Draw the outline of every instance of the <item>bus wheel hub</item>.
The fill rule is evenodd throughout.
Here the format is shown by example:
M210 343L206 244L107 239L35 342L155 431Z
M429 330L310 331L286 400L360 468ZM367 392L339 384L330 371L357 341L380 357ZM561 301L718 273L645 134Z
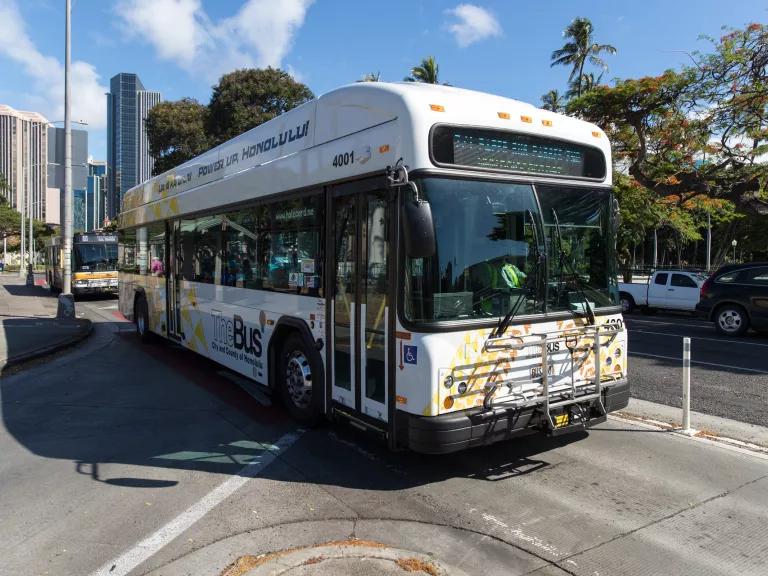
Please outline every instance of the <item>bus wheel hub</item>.
M310 405L312 393L312 384L311 371L308 359L301 351L296 350L290 353L287 358L286 375L286 383L290 397L296 406L300 408L306 408Z

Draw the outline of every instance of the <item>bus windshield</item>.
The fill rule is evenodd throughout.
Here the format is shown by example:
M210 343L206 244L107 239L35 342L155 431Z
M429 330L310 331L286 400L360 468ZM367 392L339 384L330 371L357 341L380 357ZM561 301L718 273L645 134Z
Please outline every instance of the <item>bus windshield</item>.
M584 312L586 299L591 307L605 307L617 303L614 246L611 218L611 195L608 189L590 189L562 186L537 185L536 188L541 206L548 249L547 284L547 311L579 310Z
M518 183L435 178L416 179L421 196L429 201L435 227L436 253L430 258L405 258L405 319L415 322L459 321L503 316L514 307L517 315L582 310L585 297L593 308L613 305L612 274L613 235L610 214L610 191L552 186L544 187ZM562 243L557 240L552 207L559 218ZM547 265L540 268L538 254L546 252Z
M117 258L117 243L75 243L73 247L75 264L76 271L111 271L116 270Z

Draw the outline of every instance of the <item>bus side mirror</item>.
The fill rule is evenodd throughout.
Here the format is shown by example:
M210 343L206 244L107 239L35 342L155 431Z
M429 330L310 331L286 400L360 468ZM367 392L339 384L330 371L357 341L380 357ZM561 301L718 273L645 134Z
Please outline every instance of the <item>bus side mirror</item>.
M419 199L417 194L407 195L402 205L401 216L403 225L404 239L406 255L412 258L427 258L432 256L436 253L435 232L430 205L428 201ZM414 183L410 183L413 190L417 192Z

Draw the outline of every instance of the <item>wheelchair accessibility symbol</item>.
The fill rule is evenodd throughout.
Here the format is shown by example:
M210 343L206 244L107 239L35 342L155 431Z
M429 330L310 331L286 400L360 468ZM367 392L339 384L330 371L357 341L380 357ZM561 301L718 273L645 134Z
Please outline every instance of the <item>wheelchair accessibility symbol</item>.
M417 353L418 351L417 346L405 345L404 348L404 361L406 364L410 364L417 365Z

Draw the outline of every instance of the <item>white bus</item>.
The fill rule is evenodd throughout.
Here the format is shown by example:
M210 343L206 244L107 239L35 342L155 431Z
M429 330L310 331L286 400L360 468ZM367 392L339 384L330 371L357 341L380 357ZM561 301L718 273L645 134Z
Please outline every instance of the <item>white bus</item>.
M390 445L431 453L446 453L538 431L554 435L587 428L628 403L627 341L618 300L615 269L616 204L611 194L610 145L599 127L506 98L450 87L412 83L361 83L337 89L284 114L128 191L120 218L120 309L141 335L158 334L222 364L280 396L293 416L304 423L340 418L384 434Z

